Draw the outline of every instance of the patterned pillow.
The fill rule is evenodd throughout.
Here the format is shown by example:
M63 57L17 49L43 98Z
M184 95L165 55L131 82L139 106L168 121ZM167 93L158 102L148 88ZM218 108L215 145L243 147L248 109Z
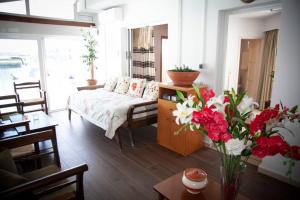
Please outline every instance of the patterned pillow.
M141 97L142 95L142 93L145 87L146 81L147 80L143 79L134 78L130 80L130 84L129 89L127 93L128 95L136 97Z
M152 81L151 81L147 83L143 96L144 99L151 100L156 100L158 99L159 87L158 82Z
M113 78L111 78L105 83L104 90L111 91L113 91L117 83L118 79L115 77Z
M126 94L128 90L130 82L130 78L128 77L120 77L118 80L116 87L114 90L114 92L121 94Z

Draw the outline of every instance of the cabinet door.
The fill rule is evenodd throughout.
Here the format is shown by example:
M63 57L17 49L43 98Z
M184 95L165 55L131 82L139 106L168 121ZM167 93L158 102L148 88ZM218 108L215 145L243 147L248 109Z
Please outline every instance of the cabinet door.
M170 148L171 126L172 113L174 105L173 104L175 103L165 100L159 99L158 102L158 132L157 137L158 143L168 148Z

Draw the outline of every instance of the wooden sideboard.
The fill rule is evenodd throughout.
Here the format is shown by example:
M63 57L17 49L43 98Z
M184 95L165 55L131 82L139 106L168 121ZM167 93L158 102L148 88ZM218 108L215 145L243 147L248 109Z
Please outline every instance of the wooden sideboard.
M175 135L175 132L180 129L181 125L176 125L175 118L172 113L176 108L177 99L176 98L176 90L181 91L185 96L192 95L196 96L194 89L191 87L183 87L175 86L167 84L160 84L159 87L158 110L158 125L157 142L161 145L173 151L185 156L190 154L201 148L203 146L203 142L204 136L198 132L188 130L178 135ZM199 90L206 89L206 86L199 86Z

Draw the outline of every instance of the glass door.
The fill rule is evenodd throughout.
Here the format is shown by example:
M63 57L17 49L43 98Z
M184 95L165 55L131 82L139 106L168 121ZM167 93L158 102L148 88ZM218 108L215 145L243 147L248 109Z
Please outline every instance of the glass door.
M66 107L68 98L71 93L75 92L77 86L82 86L86 85L86 80L88 76L88 72L86 66L82 64L81 56L83 55L84 47L82 41L80 37L50 37L45 39L45 65L46 77L47 89L49 100L49 107L51 111L65 109Z
M0 39L0 95L5 95L14 94L13 82L17 82L34 81L40 80L39 54L38 53L38 40L6 39ZM30 97L30 90L26 90L23 95Z

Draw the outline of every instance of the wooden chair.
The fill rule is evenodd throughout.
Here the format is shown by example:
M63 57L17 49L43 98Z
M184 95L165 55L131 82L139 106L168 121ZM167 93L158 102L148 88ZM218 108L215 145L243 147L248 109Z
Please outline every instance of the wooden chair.
M40 105L41 107L41 108L25 111L23 112L31 112L43 110L47 115L48 113L48 109L47 102L46 91L41 90L41 86L40 81L36 81L38 82L31 82L15 83L14 81L14 89L16 94L18 98L18 102L22 102L23 103L23 107L29 106ZM30 89L34 89L34 88L38 89L39 95L39 97L31 99L21 99L19 93L17 93L21 90Z
M52 151L42 152L41 153L25 157L22 159L32 160L40 158L50 154L54 154L54 164L29 172L21 174L14 174L13 178L19 178L19 183L12 186L1 191L0 192L0 199L26 199L26 197L32 199L77 199L84 200L83 177L84 172L88 170L88 166L84 164L64 170L61 169L61 167L57 145L56 134L52 131L47 131L29 134L3 140L0 140L0 146L9 149L18 147L43 141L50 140L52 144ZM71 186L75 183L75 189ZM7 172L10 174L14 172Z
M22 102L18 102L18 98L17 95L6 95L4 96L0 96L0 118L3 120L7 119L9 115L10 115L18 113L22 114L23 112L23 104ZM7 110L9 108L14 108L15 106L15 109L11 111L4 111ZM3 102L5 103L2 103Z

